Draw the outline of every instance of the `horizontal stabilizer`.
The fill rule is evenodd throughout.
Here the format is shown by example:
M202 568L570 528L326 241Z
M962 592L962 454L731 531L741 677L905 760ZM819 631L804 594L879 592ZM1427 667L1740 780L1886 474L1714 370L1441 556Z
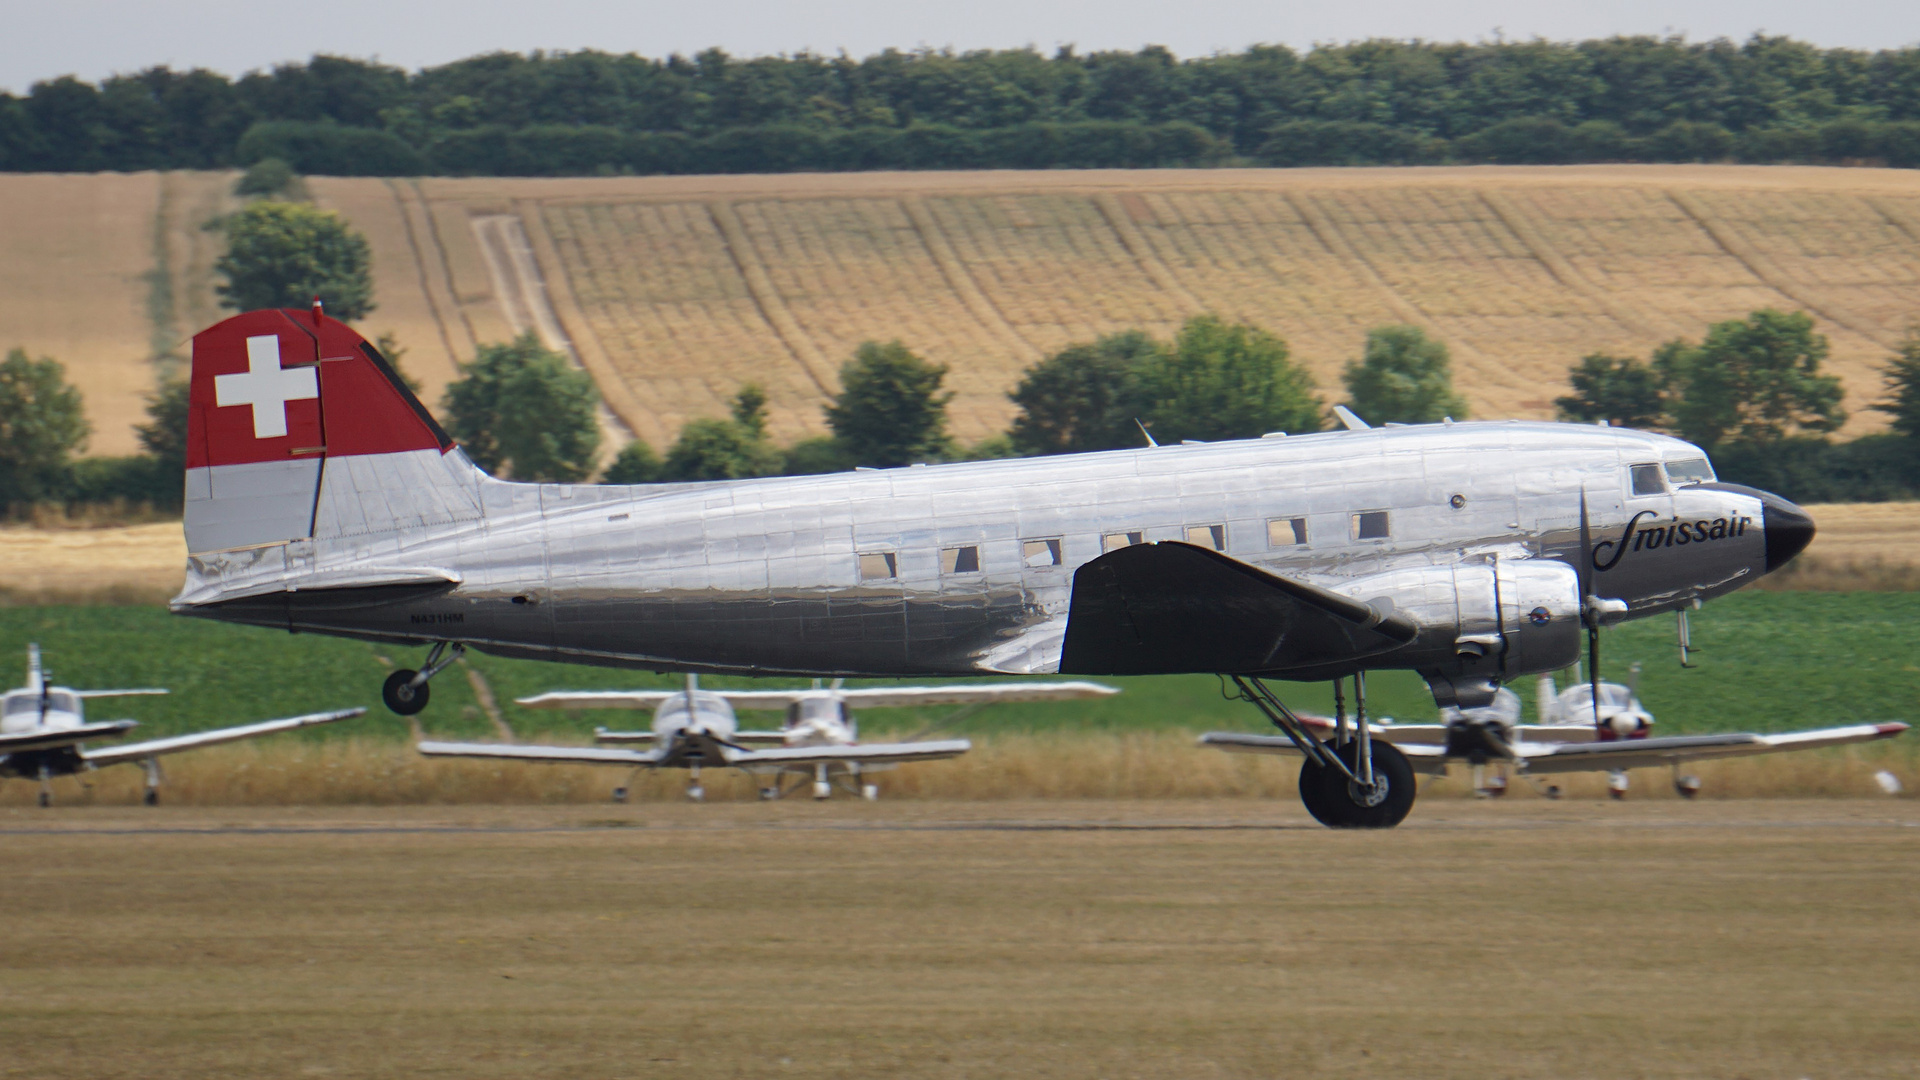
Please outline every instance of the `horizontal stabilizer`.
M241 740L278 732L335 722L363 715L366 709L357 708L310 714L147 741L82 752L82 758L90 764L100 766L145 759L211 745Z
M618 731L605 728L595 728L595 742L603 745L653 743L657 741L657 735L651 731ZM727 737L727 741L736 744L761 744L784 745L788 734L780 731L738 731Z
M702 689L701 693L721 696L736 710L782 711L801 701L837 698L851 708L877 708L1058 701L1102 697L1119 693L1119 689L1089 682L1017 682L932 686L866 687L836 690L812 689L731 691ZM516 700L516 704L531 708L589 709L653 709L670 699L684 696L684 689L625 691L550 692Z
M109 698L114 697L168 695L170 690L160 688L135 688L131 689L101 689L68 691L76 697L86 699Z
M1262 674L1344 663L1396 649L1414 639L1419 628L1405 615L1274 574L1197 545L1168 541L1120 548L1090 561L1075 573L1060 667L1062 673L1105 675L1208 673Z
M0 754L40 750L69 745L90 739L117 737L138 726L138 720L119 720L84 725L70 728L44 729L0 736Z

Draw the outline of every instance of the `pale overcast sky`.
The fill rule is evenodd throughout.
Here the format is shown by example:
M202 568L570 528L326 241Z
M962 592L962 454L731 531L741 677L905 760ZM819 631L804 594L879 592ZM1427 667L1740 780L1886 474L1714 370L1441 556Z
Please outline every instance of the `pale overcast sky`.
M320 52L369 57L414 70L487 51L585 48L659 56L716 46L742 56L801 51L865 55L886 47L998 48L1032 45L1046 52L1066 43L1084 51L1164 45L1183 57L1239 49L1255 43L1283 43L1297 48L1369 37L1467 41L1504 37L1567 40L1622 34L1683 34L1693 40L1778 33L1823 45L1875 49L1920 44L1920 3L1915 0L1472 0L1317 0L977 0L939 5L888 0L700 0L678 3L622 3L615 0L209 0L0 0L0 88L20 93L35 81L68 73L90 80L164 63L179 68L202 66L234 75Z

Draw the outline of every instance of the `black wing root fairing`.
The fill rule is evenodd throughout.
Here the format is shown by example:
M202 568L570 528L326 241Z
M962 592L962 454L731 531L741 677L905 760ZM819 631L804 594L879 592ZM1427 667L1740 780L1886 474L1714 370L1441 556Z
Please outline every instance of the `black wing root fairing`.
M1285 578L1199 546L1172 541L1118 548L1084 565L1075 573L1060 667L1061 674L1122 676L1195 672L1279 676L1310 672L1316 677L1357 670L1365 659L1401 648L1416 638L1419 628L1405 615Z

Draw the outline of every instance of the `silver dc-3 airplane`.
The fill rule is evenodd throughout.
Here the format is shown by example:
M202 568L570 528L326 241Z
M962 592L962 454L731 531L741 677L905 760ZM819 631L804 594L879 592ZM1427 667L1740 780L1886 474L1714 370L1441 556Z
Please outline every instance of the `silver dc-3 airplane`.
M1357 716L1351 731L1323 740L1294 716L1266 680L1357 679L1372 668L1418 671L1441 707L1485 708L1504 682L1569 666L1607 623L1688 609L1779 569L1812 540L1813 521L1785 498L1716 480L1702 449L1666 435L1598 426L1506 421L1371 428L1339 409L1347 430L1099 453L705 483L615 486L501 482L475 467L360 334L315 310L260 310L225 319L194 338L184 519L189 561L175 612L261 626L431 647L420 670L393 673L383 696L400 713L425 705L431 679L469 646L504 655L670 671L809 676L1122 675L1205 672L1225 675L1304 755L1301 790L1309 812L1330 826L1387 827L1404 819L1416 794L1410 761Z
M1118 690L1088 682L1012 682L1003 684L844 688L837 679L832 686L790 690L712 690L699 688L696 675L688 674L684 690L553 692L516 700L525 707L569 709L655 709L651 731L596 731L596 747L482 743L422 742L417 748L423 755L625 766L633 770L669 767L689 769L688 798L702 800L701 768L715 766L736 768L763 778L759 788L762 799L778 799L793 790L782 778L796 775L799 784L811 780L814 799L828 799L836 783L867 800L878 798L878 787L866 777L902 763L956 757L972 747L965 738L860 744L854 707L962 706L964 711L934 727L947 726L976 707L997 703L1071 700L1112 695ZM779 730L740 730L735 713L746 710L784 711L786 721ZM614 790L615 801L626 799L625 784Z
M1610 796L1623 799L1629 787L1628 769L1655 766L1669 766L1676 793L1690 799L1702 790L1700 777L1680 771L1688 762L1809 749L1892 738L1910 727L1900 722L1867 723L1779 734L1719 733L1657 737L1652 734L1654 718L1635 694L1640 665L1635 663L1628 684L1578 682L1560 691L1549 674L1537 679L1537 723L1523 723L1520 697L1503 686L1489 705L1478 708L1444 707L1438 724L1403 724L1384 719L1371 728L1372 739L1390 742L1408 758L1415 773L1444 777L1452 764L1470 765L1475 792L1489 797L1504 794L1508 767L1530 782L1566 772L1608 771ZM1236 732L1211 732L1200 737L1201 745L1232 752L1299 756L1301 750L1287 738ZM1300 714L1301 722L1324 737L1339 733L1343 720ZM1550 798L1560 796L1557 784L1536 784Z
M163 776L157 759L167 754L350 718L366 712L360 708L305 715L103 748L86 747L87 740L121 737L138 726L138 721L127 719L88 723L84 717L84 702L89 699L167 694L168 690L155 688L78 690L49 683L37 645L28 645L27 684L0 695L0 778L15 777L39 781L39 806L51 806L51 780L115 764L138 762L146 772L144 803L157 806Z

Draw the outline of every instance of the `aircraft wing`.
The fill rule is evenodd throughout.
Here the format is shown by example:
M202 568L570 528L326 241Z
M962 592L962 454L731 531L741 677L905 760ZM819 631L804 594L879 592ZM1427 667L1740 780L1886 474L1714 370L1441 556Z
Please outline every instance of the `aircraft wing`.
M139 725L134 719L88 724L73 728L40 730L0 736L0 754L46 749L68 745L89 739L120 736Z
M1848 744L1894 737L1909 729L1906 723L1893 722L1845 726L1771 735L1730 733L1546 745L1519 743L1513 749L1529 773L1624 769L1714 758L1744 756Z
M272 733L339 721L363 715L366 709L356 708L303 715L99 749L81 751L81 757L90 764L100 766L145 759L205 746L245 739Z
M791 747L730 752L727 757L727 764L735 766L778 765L806 765L824 762L901 762L935 760L959 756L972 748L969 739L900 743L880 743Z
M601 744L620 744L653 743L657 741L657 735L651 731L617 731L598 726L595 730L595 742ZM727 741L735 743L751 743L784 745L787 740L787 733L780 731L750 731L736 731Z
M1419 627L1405 615L1274 574L1198 545L1169 541L1118 548L1089 562L1076 570L1058 671L1071 674L1136 675L1204 671L1253 674L1339 663L1391 651L1415 639Z
M850 708L874 708L1052 701L1102 697L1118 693L1119 689L1089 682L1018 682L938 686L866 687L840 690L839 695ZM667 700L685 693L681 690L655 690L574 692L551 692L515 701L524 707L579 709L597 708L654 709ZM783 690L702 690L725 698L732 709L782 711L803 699L818 698L829 691L802 688Z
M135 688L131 689L110 689L80 690L70 691L75 697L89 699L128 696L140 696L163 695L170 694L169 690L162 688Z
M415 749L424 756L515 760L554 763L641 766L656 765L663 756L659 750L637 751L611 747L588 747L487 743L462 743L423 741Z
M1302 757L1301 751L1286 735L1265 735L1235 732L1211 732L1200 736L1198 744L1230 752L1273 754ZM1447 762L1443 736L1440 742L1395 739L1387 736L1395 730L1390 728L1383 731L1370 731L1370 737L1392 742L1408 759L1417 772L1434 773L1444 771ZM1401 734L1410 729L1440 728L1444 734L1443 725L1406 725L1401 727Z

